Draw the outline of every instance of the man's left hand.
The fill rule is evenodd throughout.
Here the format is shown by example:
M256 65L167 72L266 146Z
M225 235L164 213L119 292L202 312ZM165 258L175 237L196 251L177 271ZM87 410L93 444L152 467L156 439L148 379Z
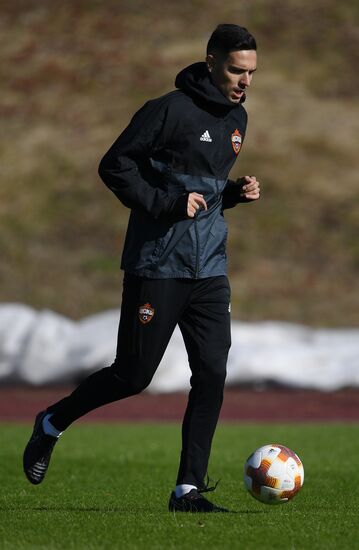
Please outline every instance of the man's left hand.
M238 179L236 183L241 185L242 187L240 195L243 199L250 201L258 200L260 197L260 184L257 180L255 176L245 176Z

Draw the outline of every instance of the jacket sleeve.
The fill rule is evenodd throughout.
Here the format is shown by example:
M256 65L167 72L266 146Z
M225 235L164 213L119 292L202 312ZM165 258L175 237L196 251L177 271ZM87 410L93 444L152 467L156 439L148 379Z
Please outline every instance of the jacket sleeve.
M245 186L245 181L238 181L228 180L225 188L222 195L222 210L232 208L239 203L243 203L252 202L251 200L241 196L242 188L244 184Z
M134 116L128 126L118 138L101 160L99 167L99 175L106 185L126 207L133 209L141 209L155 218L164 218L170 221L176 221L187 218L187 206L188 194L184 194L178 197L169 196L165 190L153 186L142 177L139 169L142 163L148 160L163 129L166 113L166 108L160 100L153 100L146 103Z

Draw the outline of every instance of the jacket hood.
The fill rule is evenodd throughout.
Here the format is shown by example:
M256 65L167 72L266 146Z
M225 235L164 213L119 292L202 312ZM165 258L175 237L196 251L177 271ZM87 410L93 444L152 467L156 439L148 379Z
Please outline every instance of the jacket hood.
M237 108L238 104L233 103L227 99L213 83L205 62L197 62L185 68L180 72L178 74L175 80L175 86L190 95L204 100L209 103L220 105L229 109ZM245 97L241 102L242 103L244 101Z

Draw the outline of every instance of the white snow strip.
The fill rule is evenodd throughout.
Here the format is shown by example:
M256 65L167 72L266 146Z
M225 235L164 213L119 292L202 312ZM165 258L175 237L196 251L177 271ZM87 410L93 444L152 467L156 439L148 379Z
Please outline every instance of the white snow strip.
M232 347L229 355L227 385L272 382L292 387L309 388L329 391L346 387L359 387L359 329L316 329L284 322L267 322L247 323L232 321ZM50 311L37 311L27 306L9 303L0 305L0 382L24 383L37 386L41 385L71 382L112 363L115 356L119 311L111 310L91 316L75 322ZM178 327L174 333L163 359L149 388L153 392L169 392L189 389L190 372L184 345Z

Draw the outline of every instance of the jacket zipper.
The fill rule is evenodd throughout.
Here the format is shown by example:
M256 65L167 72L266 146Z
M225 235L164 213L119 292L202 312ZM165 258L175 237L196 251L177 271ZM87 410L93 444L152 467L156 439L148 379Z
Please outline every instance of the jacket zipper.
M199 273L199 238L197 222L197 218L196 217L194 221L195 223L195 230L197 247L196 254L196 262L195 275L195 279L198 279Z
M196 245L197 243L196 257L195 278L196 279L198 279L199 273L199 251L200 253L199 246L199 236L197 222L197 218L195 218L194 222L195 222ZM220 125L220 150L222 150L223 142L223 134L225 123L224 125L224 121L222 118ZM218 180L216 177L215 184L216 182L217 194L218 192Z
M224 119L221 119L220 126L220 144L219 151L223 151L223 143L225 124ZM220 169L220 165L219 164L218 169ZM221 159L221 154L219 158Z

